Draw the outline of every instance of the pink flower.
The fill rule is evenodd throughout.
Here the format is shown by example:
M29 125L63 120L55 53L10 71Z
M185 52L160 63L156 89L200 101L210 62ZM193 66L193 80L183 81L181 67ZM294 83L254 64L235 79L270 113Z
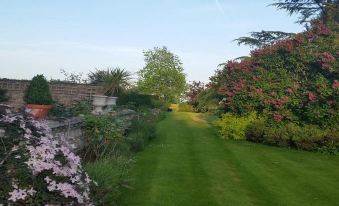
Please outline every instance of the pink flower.
M52 179L51 180L49 176L47 176L43 179L47 182L45 183L49 183L53 180Z
M19 137L24 143L22 147L20 145L20 152L25 149L28 159L25 163L27 164L30 171L34 175L44 175L45 170L46 171L53 174L51 177L47 176L43 179L47 184L47 190L41 192L57 192L66 197L66 198L71 197L75 199L70 202L91 205L89 195L89 184L91 181L87 174L82 170L80 157L72 152L65 138L62 137L58 138L53 137L52 133L45 122L35 120L29 117L17 115L13 117L9 116L1 116L0 121L1 123L14 124L22 129L23 135ZM12 185L14 190L8 193L8 200L14 202L24 199L29 196L33 196L37 191L32 188L24 189L17 186L14 181ZM62 155L65 161L60 161L55 159L56 155ZM57 177L63 177L64 183L56 182ZM14 152L19 150L19 146L13 146L11 150ZM20 155L16 154L13 155L14 158L21 158L21 152Z
M274 114L274 120L278 122L280 122L283 118L283 117L280 113L276 112Z
M333 84L332 85L333 90L334 89L338 89L339 87L339 81L338 80L334 80Z
M13 202L16 202L18 200L23 200L28 196L26 190L22 189L14 189L13 191L9 193L10 197L7 199Z
M294 89L299 89L300 88L300 84L299 83L295 83L293 86Z
M258 79L258 77L254 76L252 76L252 79L255 81L259 80Z
M227 91L226 94L227 96L231 97L235 94L233 92Z
M286 92L289 94L292 94L293 92L292 88L287 88Z
M31 189L27 190L27 194L31 195L32 197L36 192L37 191L32 188L29 188Z
M327 52L324 52L318 55L318 62L321 66L324 69L328 69L330 68L332 63L335 62L336 59L335 58L331 53Z
M315 94L311 92L308 92L308 97L309 101L313 102L316 101L317 98Z

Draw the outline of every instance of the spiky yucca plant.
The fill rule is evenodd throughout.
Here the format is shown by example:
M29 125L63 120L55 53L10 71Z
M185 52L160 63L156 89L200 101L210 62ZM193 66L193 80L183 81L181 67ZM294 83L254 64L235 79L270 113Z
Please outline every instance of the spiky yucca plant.
M103 84L104 85L105 91L104 90L105 95L112 96L117 95L129 85L129 81L131 78L131 73L125 70L118 67L114 67L116 68L108 68L105 70L101 70L97 69L96 71L89 74L89 78L91 83L99 84Z

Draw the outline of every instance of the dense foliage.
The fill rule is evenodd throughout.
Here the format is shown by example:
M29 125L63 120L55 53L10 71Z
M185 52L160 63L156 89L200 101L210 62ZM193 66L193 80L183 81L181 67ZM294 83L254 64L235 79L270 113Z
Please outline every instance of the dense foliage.
M121 94L117 100L117 105L120 106L125 106L131 109L137 110L141 108L167 108L168 104L159 99L158 97L154 95L142 94L139 92L135 90L130 90Z
M76 100L78 101L74 101L71 105L67 106L66 106L63 104L56 102L53 103L52 108L49 112L48 114L50 118L67 118L82 115L88 115L90 114L92 110L92 106L90 101L88 100Z
M197 106L199 103L198 99L198 95L203 91L204 91L205 87L204 83L199 81L192 81L188 86L187 93L186 91L186 96L188 104L192 105L193 107L197 107Z
M34 104L49 105L53 103L53 102L49 88L48 82L47 81L43 75L36 75L31 81L29 85L25 91L24 100L27 104Z
M128 149L123 137L124 131L122 124L122 122L113 117L107 116L101 116L87 115L82 127L84 135L84 147L82 153L83 158L87 160L94 160L106 157L112 157L119 156Z
M89 186L91 182L87 174L83 171L80 158L71 149L67 142L62 136L58 137L54 137L51 132L46 123L35 120L26 113L20 114L9 113L0 115L0 128L5 134L0 134L0 138L2 143L0 147L0 155L1 159L0 164L0 185L0 202L9 205L60 205L91 205Z
M337 20L334 16L333 9L338 9L335 3L327 4L323 1L319 1L316 9L318 13L309 13L313 8L308 6L318 3L314 1L293 1L285 0L275 4L278 8L287 10L292 14L300 10L305 11L301 16L301 24L306 19L313 19L306 31L294 35L280 32L262 32L252 33L251 39L237 39L244 42L238 42L258 47L251 51L250 57L243 57L221 64L222 68L216 71L215 75L211 77L207 88L199 90L196 95L196 88L190 88L193 99L190 103L199 111L210 111L204 106L209 101L220 113L224 113L216 123L221 135L228 139L246 139L251 141L312 151L319 151L333 153L337 153L338 149L339 109L339 52L339 25ZM252 116L255 112L259 117Z
M188 88L185 97L186 95L187 103L192 107L190 110L198 112L207 112L218 113L219 105L220 100L221 102L222 96L223 95L219 95L215 90L205 86L203 82L197 81L192 81L188 86ZM185 105L181 105L182 108ZM187 109L189 108L186 105Z
M136 152L142 151L147 144L153 139L156 137L156 123L160 121L164 116L162 111L158 109L154 109L152 110L145 110L139 113L138 119L135 119L132 123L132 124L127 133L127 140L130 146L131 151Z
M116 158L108 158L100 159L85 165L85 168L89 175L93 179L97 182L98 186L92 188L93 200L96 205L118 205L117 202L121 194L123 188L130 188L131 182L129 178L129 170L134 162L134 160L128 157L121 156Z
M338 130L329 128L330 129L321 129L320 127L313 125L307 125L301 126L295 123L290 123L272 124L265 122L261 120L257 120L246 128L246 139L250 141L268 144L278 146L284 147L288 147L310 151L318 151L328 153L333 153L335 154L339 152L339 134Z
M152 50L145 51L144 54L146 66L138 72L139 78L137 83L138 87L143 93L157 96L161 99L166 102L174 102L178 101L181 96L186 88L186 82L185 75L183 72L183 68L182 63L178 56L169 51L166 47L159 48L157 47Z
M240 61L229 61L223 69L217 71L216 75L211 78L210 87L220 94L224 96L222 103L222 108L229 112L240 115L245 115L253 111L256 111L277 122L285 121L302 123L303 124L316 124L322 127L329 127L338 125L338 109L339 87L338 76L339 72L338 49L338 34L332 31L319 21L313 22L311 29L299 34L292 38L274 43L273 45L257 49L251 52L251 56Z
M122 189L131 187L128 170L132 165L134 152L141 151L155 136L155 129L156 123L160 120L163 115L162 110L158 109L145 108L138 108L137 118L125 120L118 116L102 116L86 115L83 129L85 138L84 147L81 153L83 159L87 161L86 170L99 185L91 188L93 195L93 201L98 205L116 205Z
M241 116L239 117L230 113L227 113L222 115L222 117L215 121L215 126L217 127L222 138L227 139L240 140L244 140L245 138L245 130L247 126L248 126L255 121L258 120L258 115L257 117L256 113L252 113L246 116Z

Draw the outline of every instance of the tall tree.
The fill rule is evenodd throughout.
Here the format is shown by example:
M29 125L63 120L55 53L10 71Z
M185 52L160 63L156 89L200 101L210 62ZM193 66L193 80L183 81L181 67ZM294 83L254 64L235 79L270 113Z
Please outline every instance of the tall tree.
M339 0L276 0L276 3L270 4L270 6L274 6L281 10L285 10L291 15L297 14L299 17L297 23L304 24L307 28L312 20L318 19L322 21L326 25L330 27L333 25L338 24L339 20ZM269 45L276 41L292 37L295 34L279 31L262 31L258 32L251 32L250 36L240 37L234 40L240 45L248 45L252 47L261 47Z
M138 72L139 78L137 83L139 90L145 93L158 96L161 99L168 102L174 102L178 100L185 90L186 86L186 77L183 71L183 66L178 56L169 51L166 47L159 48L155 47L154 49L143 52L144 54L146 66Z
M307 23L306 24L315 19L321 19L325 24L332 23L339 20L336 17L338 12L339 6L338 8L339 2L338 0L277 0L277 3L273 3L272 6L276 6L279 9L285 10L291 15L296 14L300 15L297 23L303 24Z

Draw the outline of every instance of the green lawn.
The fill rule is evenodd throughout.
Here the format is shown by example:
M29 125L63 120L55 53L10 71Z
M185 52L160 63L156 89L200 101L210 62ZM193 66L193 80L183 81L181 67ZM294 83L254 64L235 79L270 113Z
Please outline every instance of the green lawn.
M217 137L214 130L204 119L201 114L172 112L159 124L157 128L157 138L142 152L138 154L136 164L131 172L135 182L133 191L126 189L119 200L120 205L141 206L179 206L246 205L319 205L323 206L334 205L339 205L339 157L307 152L291 150L255 144L243 141L239 142L222 140Z

